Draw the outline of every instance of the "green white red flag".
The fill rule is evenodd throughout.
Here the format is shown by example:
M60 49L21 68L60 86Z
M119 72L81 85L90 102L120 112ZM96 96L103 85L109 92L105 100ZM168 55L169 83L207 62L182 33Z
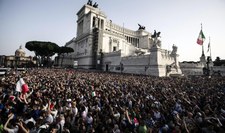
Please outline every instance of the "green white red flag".
M197 44L202 45L203 45L203 43L205 39L205 37L202 31L203 30L201 30L198 37L197 42Z
M24 78L20 78L18 82L16 84L16 90L17 92L21 92L22 91L22 87L25 83L23 79Z
M23 78L20 78L18 82L16 84L16 89L14 89L18 92L27 93L29 90L28 85L24 82Z

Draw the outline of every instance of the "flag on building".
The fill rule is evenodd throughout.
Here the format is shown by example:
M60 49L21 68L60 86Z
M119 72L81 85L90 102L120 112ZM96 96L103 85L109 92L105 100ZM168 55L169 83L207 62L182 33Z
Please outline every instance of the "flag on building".
M210 48L210 41L208 44L208 48L207 52L209 52Z
M198 37L197 42L197 44L202 45L203 45L203 43L205 39L205 37L202 31L203 30L201 30Z

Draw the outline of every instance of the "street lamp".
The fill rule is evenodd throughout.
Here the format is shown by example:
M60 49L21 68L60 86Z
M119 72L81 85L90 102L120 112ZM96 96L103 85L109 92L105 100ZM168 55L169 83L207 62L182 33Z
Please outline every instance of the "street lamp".
M207 63L206 61L207 67L207 73L206 73L208 77L210 74L210 70L209 65L211 61L211 57L209 55L207 58Z

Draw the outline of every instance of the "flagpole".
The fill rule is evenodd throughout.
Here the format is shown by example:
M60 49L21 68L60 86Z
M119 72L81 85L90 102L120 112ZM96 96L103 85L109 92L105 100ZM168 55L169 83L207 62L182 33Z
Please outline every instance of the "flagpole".
M202 56L204 56L204 45L203 47L204 43L203 45L204 41L203 40L202 47ZM202 22L201 24L201 32L202 30Z
M123 38L124 36L124 22L123 24Z
M210 57L212 61L211 49L211 47L210 36L209 38L210 48L209 46L210 50L209 48L210 52Z
M204 48L202 43L202 55L204 55Z

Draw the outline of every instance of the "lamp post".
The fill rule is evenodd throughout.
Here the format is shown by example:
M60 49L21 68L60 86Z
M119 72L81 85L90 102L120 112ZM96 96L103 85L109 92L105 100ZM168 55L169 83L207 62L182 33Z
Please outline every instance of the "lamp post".
M123 65L123 64L124 63L120 62L120 69L122 74L124 68Z
M206 61L207 67L207 74L206 72L207 76L210 76L210 70L209 65L211 61L211 57L209 55L207 58L207 63Z

